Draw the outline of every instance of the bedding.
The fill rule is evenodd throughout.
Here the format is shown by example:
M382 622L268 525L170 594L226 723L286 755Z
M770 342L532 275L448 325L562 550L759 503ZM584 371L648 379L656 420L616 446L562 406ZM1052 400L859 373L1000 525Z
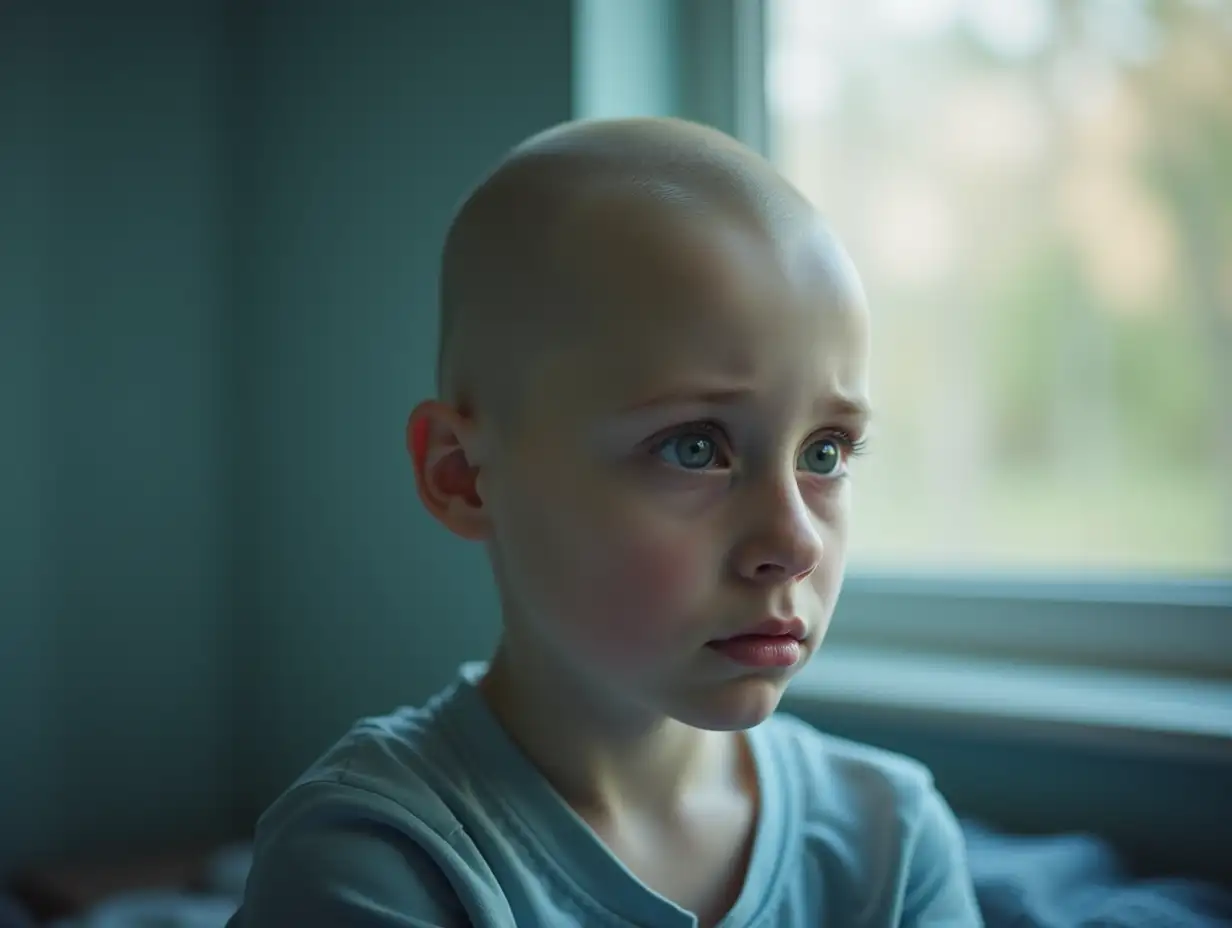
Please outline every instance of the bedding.
M1007 835L976 821L962 822L972 876L987 928L1214 928L1232 925L1232 890L1190 879L1134 879L1112 845L1098 837L1080 834L1040 836ZM241 896L251 854L247 845L233 845L209 854L189 887L166 886L117 892L82 914L48 923L54 928L223 928ZM28 928L15 905L6 910L0 898L0 928Z

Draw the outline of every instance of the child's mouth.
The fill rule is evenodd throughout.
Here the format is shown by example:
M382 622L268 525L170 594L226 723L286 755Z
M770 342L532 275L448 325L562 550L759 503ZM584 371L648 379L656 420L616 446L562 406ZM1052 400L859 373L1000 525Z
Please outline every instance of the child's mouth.
M747 634L710 642L707 646L735 662L750 667L789 667L794 665L800 660L802 648L801 640L789 634L772 635L758 634Z

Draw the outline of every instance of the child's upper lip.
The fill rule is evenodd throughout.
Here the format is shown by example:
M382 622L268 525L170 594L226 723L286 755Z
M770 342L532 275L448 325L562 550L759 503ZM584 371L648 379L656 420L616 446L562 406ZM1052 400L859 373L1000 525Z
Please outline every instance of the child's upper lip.
M732 638L748 636L789 637L802 641L807 637L807 628L802 619L794 616L790 618L769 617L755 625L746 628L734 634L718 640L728 640Z

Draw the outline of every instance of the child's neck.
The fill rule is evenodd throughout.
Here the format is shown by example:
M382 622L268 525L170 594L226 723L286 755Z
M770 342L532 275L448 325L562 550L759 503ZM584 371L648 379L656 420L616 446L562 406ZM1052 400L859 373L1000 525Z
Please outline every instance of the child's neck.
M742 792L748 783L743 740L732 733L699 730L666 716L602 706L593 689L561 675L559 670L540 666L505 640L499 647L479 688L497 718L566 802L586 817L618 817L625 814L674 815L699 797L727 791Z

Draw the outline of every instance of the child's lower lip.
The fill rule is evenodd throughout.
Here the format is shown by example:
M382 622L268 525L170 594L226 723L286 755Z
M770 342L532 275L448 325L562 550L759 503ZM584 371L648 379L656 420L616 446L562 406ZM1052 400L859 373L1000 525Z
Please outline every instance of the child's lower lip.
M723 640L710 642L709 647L737 663L753 667L791 667L799 661L801 654L801 643L795 638L788 636L745 635Z

